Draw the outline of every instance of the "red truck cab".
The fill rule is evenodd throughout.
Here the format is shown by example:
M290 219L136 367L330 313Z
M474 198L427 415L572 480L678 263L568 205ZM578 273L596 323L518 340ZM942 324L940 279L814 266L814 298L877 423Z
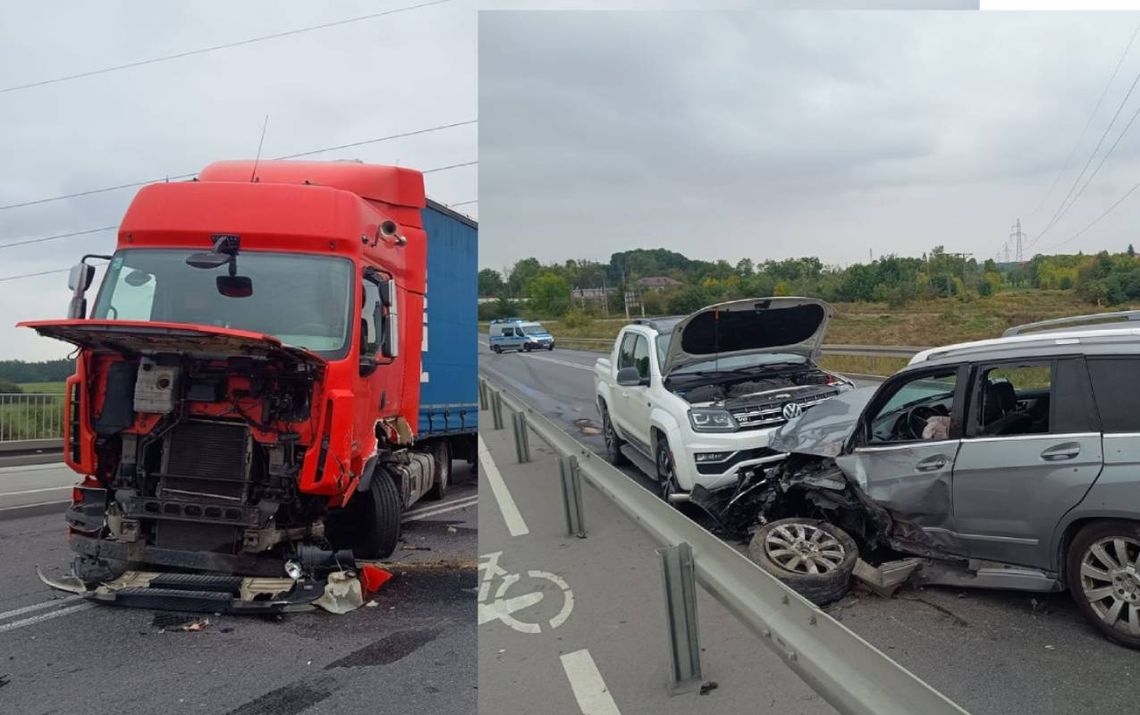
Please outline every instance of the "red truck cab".
M210 164L194 181L148 185L139 191L122 220L115 250L88 318L85 293L95 270L85 261L72 270L73 301L69 320L27 322L22 325L79 347L76 372L66 383L65 461L84 477L67 516L77 575L86 582L105 581L128 569L148 568L280 576L287 562L316 562L339 549L353 549L357 556L382 558L394 551L401 511L432 488L432 456L412 449L417 421L427 238L420 217L426 201L422 174L411 169L346 162L239 161Z

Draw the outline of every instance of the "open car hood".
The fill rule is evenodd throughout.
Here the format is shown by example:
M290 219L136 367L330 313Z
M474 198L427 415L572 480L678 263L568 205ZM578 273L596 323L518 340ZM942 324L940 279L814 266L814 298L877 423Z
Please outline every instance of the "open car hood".
M800 355L810 359L818 358L827 327L833 312L831 306L821 300L799 297L777 297L738 300L709 306L683 319L674 326L662 369L665 375L682 366L708 360L717 355L723 357L756 354L783 353Z
M285 345L276 337L261 333L210 326L159 322L90 320L21 321L18 326L34 329L42 336L58 339L80 347L129 355L168 353L272 359L317 366L326 364L324 358L306 349Z

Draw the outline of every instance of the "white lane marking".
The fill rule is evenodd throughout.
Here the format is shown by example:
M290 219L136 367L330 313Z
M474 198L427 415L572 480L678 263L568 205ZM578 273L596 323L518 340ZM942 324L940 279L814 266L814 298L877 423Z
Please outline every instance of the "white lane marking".
M63 505L73 503L69 500L64 500L62 501L38 502L36 503L12 506L4 507L0 507L0 512L12 510L24 509L47 506Z
M477 497L462 503L458 502L452 505L432 510L419 512L404 517L403 522L420 520L463 509L468 508L477 504Z
M529 530L511 495L507 486L481 436L478 439L478 452L481 464L511 536L519 536L528 534Z
M61 486L57 487L52 487L32 489L14 491L0 492L0 497L7 496L30 494L74 489L73 486Z
M561 655L562 664L580 710L585 715L621 715L592 657L587 649Z
M0 467L0 475L17 472L28 472L52 470L68 470L77 480L80 476L74 472L61 461L57 463L34 465L22 465Z
M502 551L480 555L479 571L482 575L478 593L478 625L499 621L519 632L529 634L540 634L543 630L542 624L514 618L513 614L542 602L550 589L541 587L537 590L510 598L506 596L507 591L522 579L521 573L510 573L498 565ZM539 570L529 570L526 575L532 580L543 579L556 585L563 597L562 605L558 613L548 621L549 629L556 629L565 623L574 608L574 596L566 581L556 574ZM491 590L496 579L500 580L492 600Z
M461 497L457 497L447 500L439 502L434 504L422 505L405 513L404 516L412 516L424 512L431 511L454 504L475 500L479 497L477 493Z
M77 595L73 595L62 598L31 605L0 613L0 620L5 620L28 613L77 600L81 597Z
M519 355L526 355L526 359L539 360L587 371L593 372L593 366L561 360L556 358L541 356L530 353L526 353L520 352ZM487 343L480 342L481 345L487 346Z
M92 608L96 605L92 603L81 603L59 610L50 612L0 625L0 633L6 632L20 628Z

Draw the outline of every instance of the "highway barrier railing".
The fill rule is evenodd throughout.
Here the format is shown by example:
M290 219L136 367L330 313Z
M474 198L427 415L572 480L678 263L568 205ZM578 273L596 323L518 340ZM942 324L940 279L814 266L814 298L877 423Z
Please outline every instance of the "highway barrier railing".
M58 394L0 393L0 444L41 439L61 439L64 403L64 395Z
M965 711L898 663L763 570L738 551L626 476L501 384L486 371L480 371L493 409L498 404L526 417L526 425L562 457L575 457L580 474L663 547L689 544L697 582L756 635L806 683L840 713L855 715L961 714Z

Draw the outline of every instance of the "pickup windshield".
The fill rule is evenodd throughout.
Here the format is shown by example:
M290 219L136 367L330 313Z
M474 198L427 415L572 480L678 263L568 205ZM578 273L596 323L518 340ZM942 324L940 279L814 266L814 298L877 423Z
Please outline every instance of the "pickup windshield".
M228 297L217 290L216 277L228 275L228 265L213 269L194 268L185 262L193 251L177 249L127 249L114 254L91 316L96 319L173 322L248 330L272 335L289 345L306 348L331 359L343 357L348 351L353 264L342 258L250 251L242 251L236 258L237 275L250 278L253 292L245 297Z

